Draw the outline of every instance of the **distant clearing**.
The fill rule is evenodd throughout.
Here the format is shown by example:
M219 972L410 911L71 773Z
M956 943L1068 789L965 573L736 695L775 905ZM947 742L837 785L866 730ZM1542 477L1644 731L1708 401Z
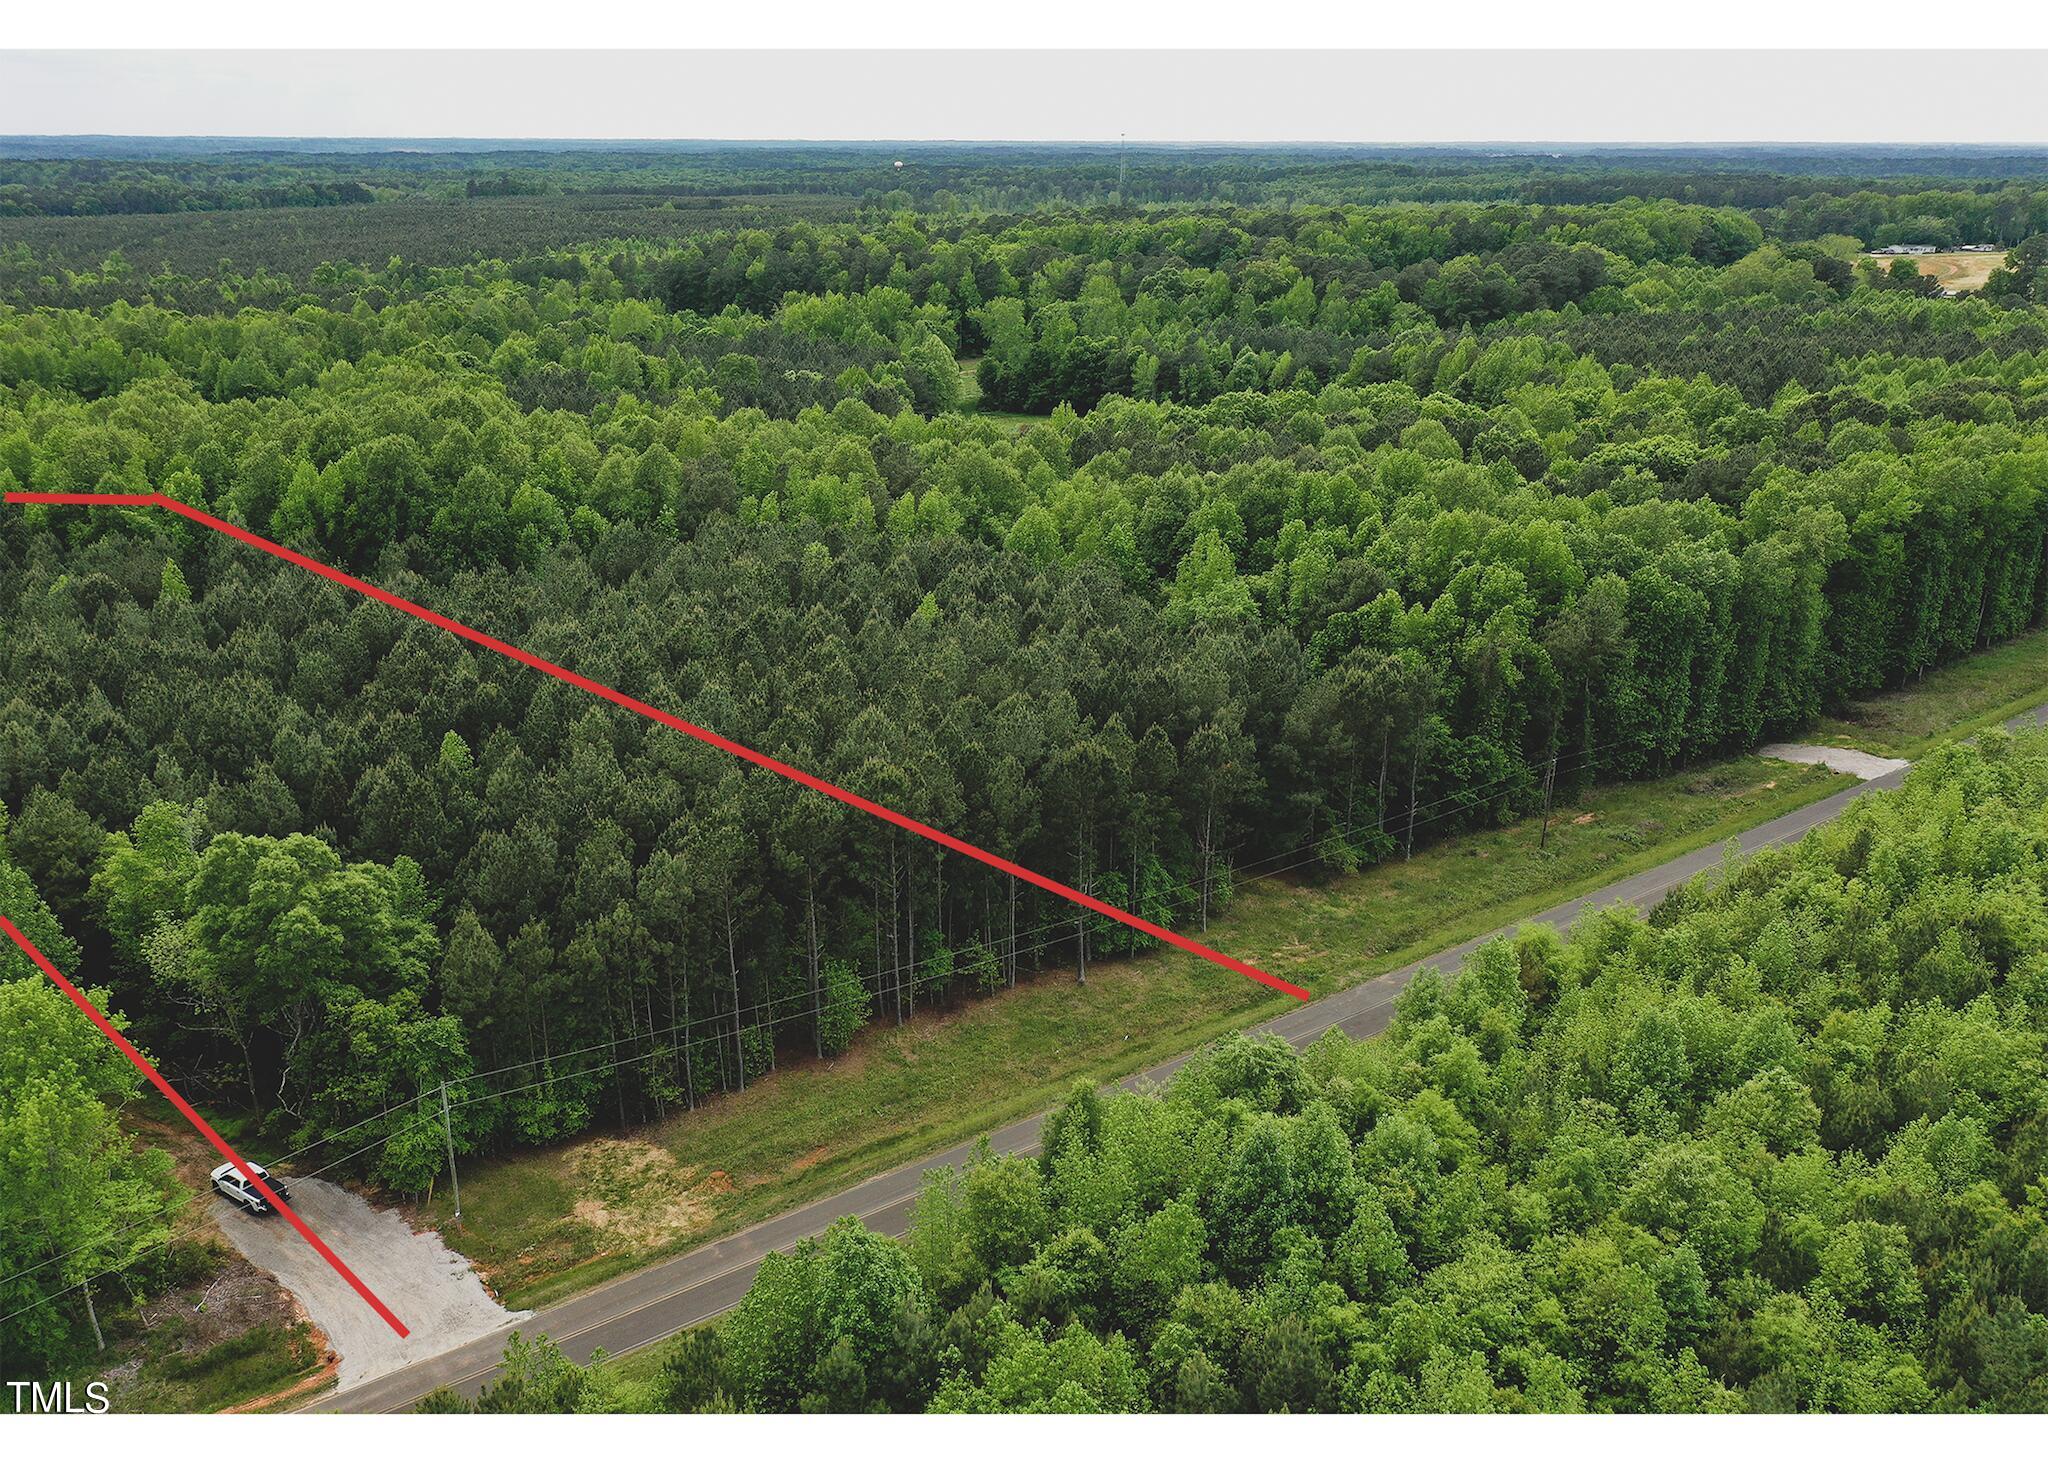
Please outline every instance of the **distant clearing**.
M957 409L964 414L973 414L988 420L1022 426L1047 420L1050 414L1032 414L984 410L980 406L982 393L978 380L979 357L959 360L960 385Z
M1993 270L2003 264L2005 251L1992 252L1945 252L1913 256L1867 255L1886 268L1892 259L1902 257L1911 259L1923 274L1935 278L1944 289L1956 291L1974 291L1982 288Z

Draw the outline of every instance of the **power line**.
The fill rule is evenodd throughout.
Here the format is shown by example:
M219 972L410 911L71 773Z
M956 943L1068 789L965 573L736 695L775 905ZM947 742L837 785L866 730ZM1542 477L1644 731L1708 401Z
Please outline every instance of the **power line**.
M95 1280L122 1273L142 1256L198 1234L206 1227L204 1219L179 1233L172 1233L137 1252L124 1263L93 1274L0 1316L1 1322L46 1304ZM309 1173L292 1176L300 1181L316 1178L388 1141L413 1127L422 1125L427 1119L418 1119L413 1123L400 1128ZM148 1221L139 1221L117 1233L125 1233ZM32 1271L24 1271L7 1278L11 1281ZM88 1246L79 1246L66 1254L75 1254Z
M728 1011L689 1017L664 1027L634 1032L558 1053L454 1078L459 1086L529 1068L550 1066L558 1060L667 1036L716 1025L720 1037L737 1030L772 1030L814 1017L813 1010L800 1008L762 1020L747 1020L782 1004L773 997ZM1363 817L1312 840L1227 873L1233 886L1279 877L1320 858L1322 848L1333 837L1345 836L1365 826ZM621 1070L654 1059L675 1057L674 1045L565 1073L554 1073L512 1088L473 1094L448 1104L452 1110L500 1100L542 1088ZM1068 916L1010 936L1008 956L1035 955L1062 943L1076 919ZM914 985L919 968L931 968L958 953L950 949L937 955L900 962L876 972L876 1001L886 992L900 997L906 975ZM424 1096L400 1101L346 1127L270 1160L268 1167L280 1166L403 1109L424 1102ZM431 1113L396 1128L309 1173L294 1175L298 1179L315 1178L434 1120ZM60 1260L156 1221L152 1215L0 1279L0 1284L11 1283ZM1486 790L1523 777L1519 771L1463 787L1421 806L1430 810L1454 803L1465 804ZM1162 909L1174 911L1201 893L1199 883L1176 884L1174 896L1163 901ZM1558 761L1587 759L1634 739L1622 737L1564 755ZM1414 827L1431 826L1465 811L1463 805L1413 822ZM1257 866L1297 854L1306 856L1267 870ZM1058 931L1054 937L1022 947L1015 942ZM88 1282L81 1281L44 1299L53 1298ZM119 1266L87 1280L125 1269Z
M609 1062L596 1064L571 1073L553 1074L514 1088L472 1095L450 1105L458 1108L514 1096L559 1082L569 1082L618 1070L661 1057L673 1058L673 1049L647 1052ZM729 1029L735 1014L772 1009L773 1001L740 1008L740 1013L714 1013L707 1017L694 1017L667 1028L618 1038L582 1050L586 1052L631 1041L650 1039L654 1036L715 1021L724 1029ZM1057 938L1039 942L1018 953L1035 953L1061 943L1068 921L1062 920L1028 933L1058 930L1063 933ZM808 1010L798 1010L754 1024L751 1030L770 1029L811 1016ZM1247 876L1242 883L1276 877L1319 856L1313 855L1282 868ZM901 963L878 975L899 975L914 972L919 963L929 964L938 957L929 957L923 962ZM1301 848L1319 848L1322 840ZM887 988L901 992L899 982ZM1439 815L1439 819L1455 815L1455 811Z
M0 1278L0 1285L11 1283L56 1262L119 1237L143 1226L171 1216L167 1214L142 1218L16 1272ZM419 1100L410 1099L392 1105L348 1127L322 1137L297 1149L272 1158L261 1166L267 1169L275 1168L360 1129ZM393 1133L373 1141L368 1147L374 1147L397 1134ZM330 1163L315 1173L326 1172L337 1164ZM362 1148L349 1155L353 1157L368 1149Z
M719 1036L732 1032L735 1022L750 1030L772 1029L811 1017L811 1010L799 1009L764 1021L748 1020L785 1003L774 997L735 1008L692 1017L663 1026L616 1036L579 1047L455 1078L461 1084L680 1032L687 1034L703 1027L716 1027ZM1276 877L1313 862L1330 838L1355 832L1366 824L1364 818L1242 868L1229 870L1233 885ZM904 959L875 971L875 997L902 992L904 975L914 983L917 970L932 968L959 953L950 949L936 955ZM1060 943L1076 921L1069 915L1009 936L1007 942L1027 940L1049 932L1060 932L1059 937L1026 947L1011 945L1010 955L1037 953ZM1524 774L1518 771L1470 785L1421 806L1431 810L1474 798L1490 788L1520 779ZM1174 893L1157 907L1170 911L1189 903L1202 892L1199 882L1185 882L1173 886ZM511 1089L516 1093L612 1068L600 1065ZM1570 759L1588 758L1633 739L1623 737L1567 754ZM1454 807L1414 821L1417 828L1428 827L1456 816L1465 809ZM1258 865L1300 854L1309 855L1275 868L1261 870ZM489 1093L454 1104L464 1106L489 1099Z
M689 1017L665 1026L631 1032L565 1051L511 1063L453 1079L463 1084L606 1049L715 1025L720 1036L732 1031L736 1019L748 1030L772 1029L813 1015L804 1008L760 1022L747 1019L772 1010L784 1002L772 997L730 1010ZM1334 829L1314 840L1266 857L1261 863L1305 853L1309 856L1263 872L1256 864L1229 871L1233 885L1281 875L1313 861L1330 838L1356 831L1365 824L1362 818L1342 829ZM959 953L950 949L936 955L904 959L875 971L875 996L901 992L906 974L914 981L918 969L930 969ZM1008 937L1009 955L1036 953L1061 942L1076 917L1063 917ZM1423 806L1429 809L1477 796L1484 789L1515 780L1523 774L1513 773L1465 788ZM1173 885L1174 893L1155 907L1172 911L1192 901L1202 890L1198 883L1189 882ZM512 1090L518 1092L610 1068L598 1066L532 1083ZM1453 808L1415 821L1416 828L1430 826L1456 816L1464 809ZM1058 938L1022 948L1013 943L1053 931L1061 932ZM454 1104L461 1107L490 1098L490 1093ZM1627 739L1619 739L1587 751L1588 756Z
M721 1036L733 1031L737 1019L750 1031L770 1030L812 1017L812 1011L801 1008L746 1024L745 1018L774 1010L781 1002L772 998L726 1011L691 1017L671 1025L623 1035L544 1058L544 1063L713 1025ZM654 1058L675 1055L671 1048L549 1076L509 1089L467 1097L453 1106L467 1106L620 1069ZM1277 877L1316 860L1329 837L1364 826L1362 819L1343 830L1335 830L1314 841L1269 857L1268 861L1300 853L1308 854L1280 867L1253 873L1232 872L1233 885ZM906 974L914 984L917 970L932 968L958 953L950 949L936 955L899 962L876 972L876 998L888 992L900 995ZM1017 934L1012 941L1057 931L1055 938L1012 949L1010 955L1035 954L1062 943L1073 921L1065 917ZM1476 796L1480 790L1522 776L1518 772L1469 787L1423 806L1434 807ZM531 1059L463 1078L462 1082L542 1064ZM1182 884L1178 896L1164 902L1168 909L1184 904L1201 891L1197 885ZM1415 823L1419 828L1455 817L1463 809L1455 807ZM1631 739L1618 738L1593 748L1579 750L1573 756L1590 756Z

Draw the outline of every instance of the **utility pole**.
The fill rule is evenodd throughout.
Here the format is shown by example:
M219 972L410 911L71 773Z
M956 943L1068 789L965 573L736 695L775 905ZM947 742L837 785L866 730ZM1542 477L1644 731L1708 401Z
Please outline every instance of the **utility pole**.
M1404 855L1404 861L1412 860L1419 788L1419 766L1421 747L1421 736L1419 727L1411 758L1411 798L1408 816Z
M1120 133L1119 142L1119 162L1118 197L1119 204L1123 203L1126 177L1127 157L1125 134Z
M441 1111L454 1200L454 1224L460 1228L462 1221L459 1180L453 1143L447 1087L444 1080L440 1086Z
M1548 763L1544 785L1544 808L1542 829L1539 841L1539 852L1547 847L1547 836L1551 821L1553 788L1557 762L1556 754L1554 752Z
M1077 935L1077 984L1082 986L1086 985L1087 933L1086 923L1087 913L1085 907L1077 905L1076 929Z

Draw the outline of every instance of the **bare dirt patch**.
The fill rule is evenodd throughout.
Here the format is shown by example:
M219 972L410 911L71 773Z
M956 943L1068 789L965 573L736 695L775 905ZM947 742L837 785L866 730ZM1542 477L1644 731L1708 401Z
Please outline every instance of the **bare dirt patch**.
M566 1156L573 1189L585 1196L576 1201L571 1211L575 1220L633 1248L663 1243L703 1228L712 1215L711 1197L721 1189L712 1181L725 1175L705 1175L679 1164L669 1151L638 1139L600 1138L574 1146Z
M333 1352L328 1352L321 1367L310 1375L276 1392L224 1409L225 1413L238 1414L266 1411L319 1390L337 1380L339 1363Z
M1993 271L2002 265L2005 257L2004 251L1991 252L1948 252L1911 256L1865 256L1875 259L1882 267L1888 267L1891 259L1903 257L1910 259L1922 274L1934 278L1943 289L1961 292L1980 290Z
M157 1331L175 1327L182 1333L182 1350L198 1352L267 1323L285 1327L310 1320L302 1306L272 1276L251 1264L223 1241L215 1228L220 1266L210 1277L191 1286L150 1299L137 1308L137 1317L146 1330ZM314 1327L315 1342L324 1349L326 1337Z

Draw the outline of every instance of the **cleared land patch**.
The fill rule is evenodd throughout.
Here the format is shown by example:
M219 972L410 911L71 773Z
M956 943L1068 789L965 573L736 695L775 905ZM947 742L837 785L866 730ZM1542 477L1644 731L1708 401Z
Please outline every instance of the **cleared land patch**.
M1868 781L1902 770L1909 765L1904 759L1888 758L1857 749L1802 743L1772 743L1758 749L1758 756L1800 764L1818 765Z
M124 1121L138 1144L162 1149L172 1156L180 1183L197 1195L172 1222L181 1236L161 1261L174 1281L131 1311L108 1317L109 1352L93 1376L108 1383L111 1405L120 1412L201 1412L230 1407L316 1377L328 1352L327 1338L283 1285L235 1251L215 1222L206 1195L209 1171L219 1156L162 1098L153 1096L129 1111ZM218 1125L232 1131L232 1120Z
M969 358L958 361L959 377L958 409L961 413L977 416L990 421L1014 425L1019 427L1048 420L1047 415L985 410L980 405L983 393L978 380L980 358Z
M415 1232L398 1211L379 1210L351 1192L316 1178L293 1182L291 1204L411 1326L411 1335L400 1339L293 1230L275 1219L253 1217L216 1199L214 1220L249 1261L276 1276L326 1331L339 1358L338 1386L347 1388L522 1319L498 1305L463 1258L447 1249L437 1234Z
M578 1221L616 1241L646 1245L694 1235L707 1227L717 1196L731 1190L730 1178L718 1170L706 1173L680 1165L671 1152L646 1141L601 1137L569 1149L568 1164L576 1189L589 1195L577 1201L572 1212Z
M1936 279L1943 289L1961 292L1981 289L1993 271L2004 263L2005 251L1993 252L1946 252L1909 256L1887 255L1865 255L1886 268L1894 258L1907 258L1916 265L1921 273Z

